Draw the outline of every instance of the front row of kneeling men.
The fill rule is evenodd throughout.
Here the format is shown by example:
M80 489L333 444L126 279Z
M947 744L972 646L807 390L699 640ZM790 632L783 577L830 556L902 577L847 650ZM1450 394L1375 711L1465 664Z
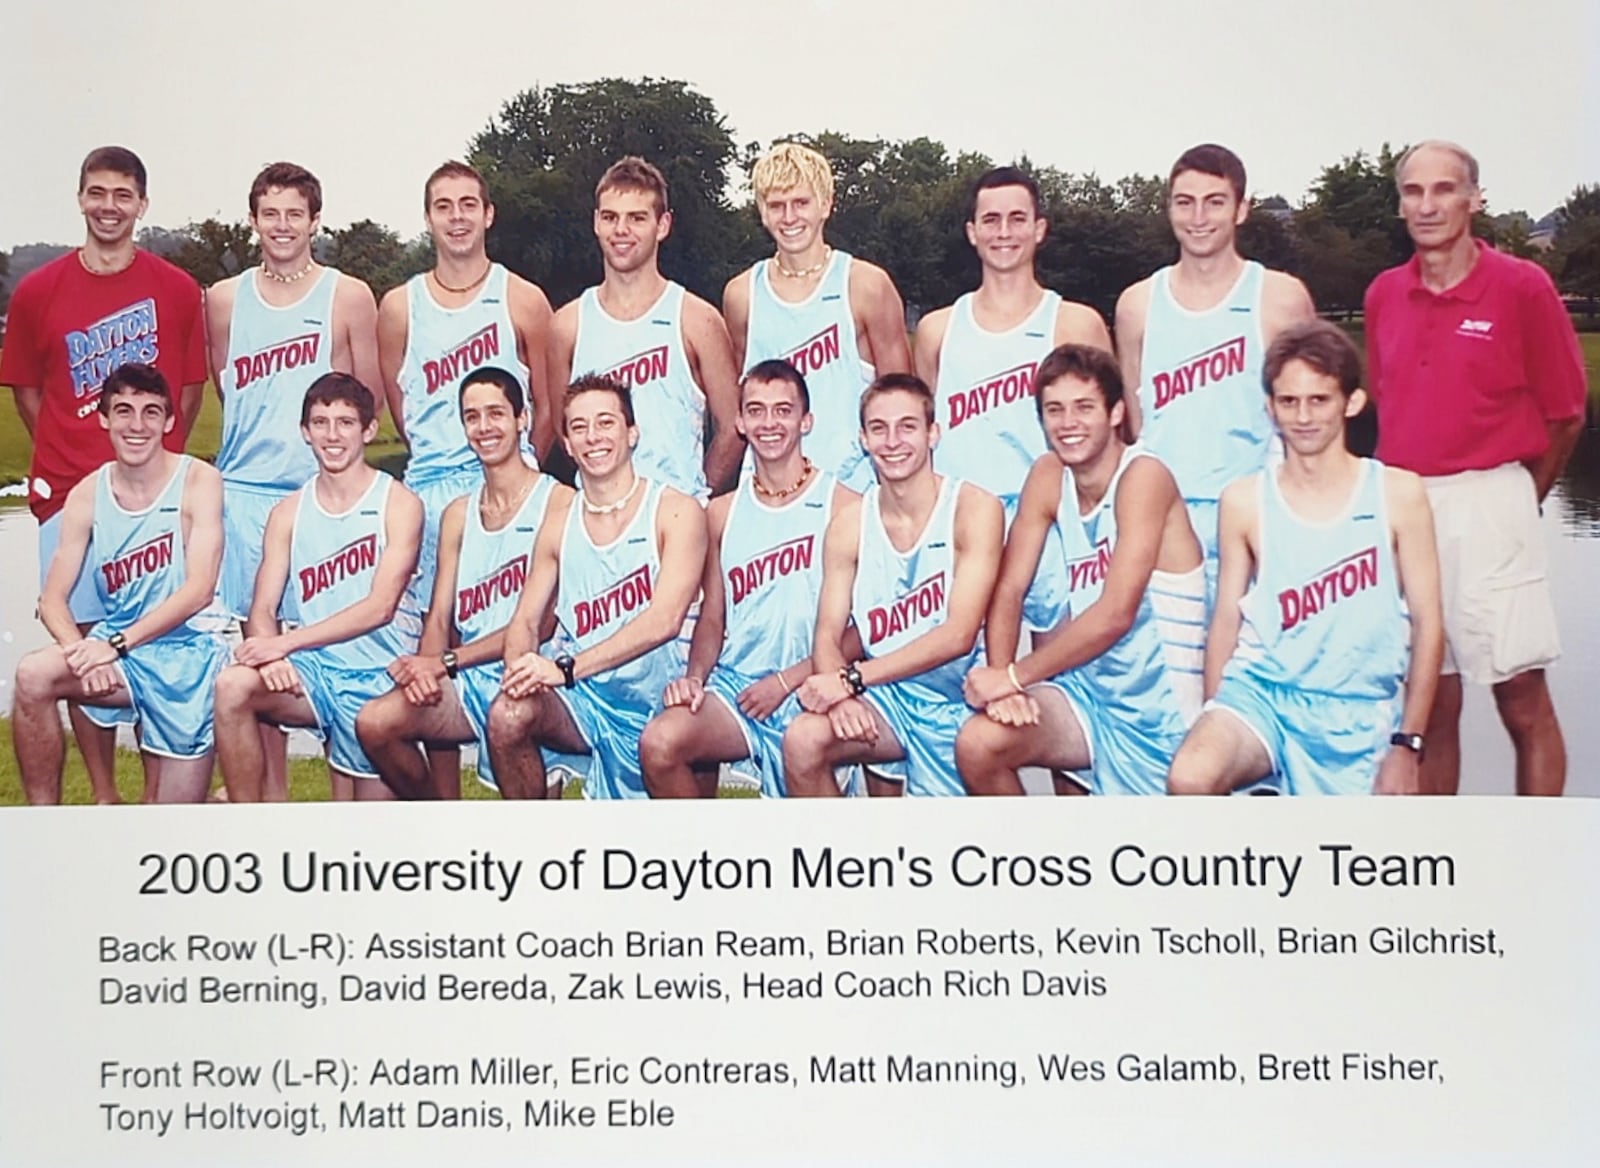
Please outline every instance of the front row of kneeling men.
M1200 543L1168 468L1122 436L1123 387L1115 360L1093 347L1061 346L1038 367L1037 408L1050 449L1031 469L1011 524L994 495L936 472L938 433L930 390L911 374L880 376L861 397L861 439L878 481L859 496L803 457L810 418L805 380L783 361L755 366L743 384L738 425L753 455L753 474L707 507L632 470L637 431L627 390L604 378L582 377L566 391L559 426L583 483L577 493L528 466L519 454L527 407L515 376L487 367L463 380L458 407L485 482L445 510L431 597L413 579L422 518L418 499L363 458L376 430L373 397L349 375L325 374L306 393L301 424L319 472L272 511L250 616L231 663L209 612L222 546L220 483L211 467L161 448L172 401L155 371L127 365L108 378L100 405L116 458L73 491L39 611L57 643L23 659L15 702L17 758L30 800L58 799L64 741L56 701L81 698L100 722L137 712L151 799L197 800L209 789L213 742L230 800L263 798L264 728L311 727L326 740L336 797L456 797L460 773L425 756L476 741L481 775L509 798L555 795L547 758L579 768L589 797L712 796L722 763L754 768L767 795L841 795L863 769L872 794L1021 794L1020 767L1048 767L1060 793L1412 792L1443 647L1431 514L1419 479L1348 452L1344 422L1363 407L1358 354L1340 329L1316 322L1285 332L1269 349L1264 378L1284 457L1229 486L1220 502L1218 594L1207 598ZM109 617L80 632L65 603L86 554ZM687 653L679 636L699 600Z

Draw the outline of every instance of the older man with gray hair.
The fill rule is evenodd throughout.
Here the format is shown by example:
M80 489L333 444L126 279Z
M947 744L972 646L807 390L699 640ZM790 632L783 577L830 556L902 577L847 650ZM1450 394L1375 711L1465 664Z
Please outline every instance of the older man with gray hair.
M1365 295L1367 382L1378 408L1380 461L1421 474L1435 515L1447 644L1444 665L1426 734L1411 747L1425 753L1420 775L1424 791L1453 795L1459 784L1462 679L1489 685L1516 752L1516 790L1521 795L1561 795L1567 756L1544 672L1560 653L1538 516L1541 503L1563 469L1584 423L1586 376L1575 330L1550 277L1537 265L1498 252L1472 236L1472 216L1482 208L1478 161L1457 144L1430 139L1408 149L1395 167L1401 214L1417 250L1410 262L1379 274Z

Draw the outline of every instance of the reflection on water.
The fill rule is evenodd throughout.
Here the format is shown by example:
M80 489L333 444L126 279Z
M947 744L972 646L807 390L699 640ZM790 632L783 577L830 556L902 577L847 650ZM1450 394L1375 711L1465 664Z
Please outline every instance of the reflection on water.
M1569 756L1568 793L1600 797L1600 721L1589 716L1590 696L1600 692L1600 616L1595 613L1591 582L1600 578L1600 428L1585 431L1565 474L1546 507L1543 521L1549 548L1553 591L1561 628L1565 656L1550 676L1551 689L1565 731ZM0 591L0 712L9 711L16 662L22 654L49 641L33 615L37 592L36 527L24 509L0 510ZM1463 718L1463 792L1510 793L1513 757L1488 690L1469 686Z

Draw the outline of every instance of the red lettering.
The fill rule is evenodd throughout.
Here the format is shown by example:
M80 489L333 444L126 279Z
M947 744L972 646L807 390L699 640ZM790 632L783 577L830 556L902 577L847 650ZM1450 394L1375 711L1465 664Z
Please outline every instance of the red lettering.
M841 351L838 325L835 323L803 342L792 351L784 356L803 376L809 376L817 370L839 358Z
M172 532L166 532L145 543L134 548L101 566L108 593L113 593L144 576L158 571L172 564L174 556L174 536Z
M912 627L918 622L943 615L945 604L945 573L941 571L919 583L901 597L886 605L870 609L868 613L868 644L875 645Z
M739 604L752 592L768 583L798 571L808 570L813 562L815 536L806 535L759 553L745 564L731 568L728 573L728 586L732 596L732 603Z
M1107 539L1102 539L1097 543L1093 554L1069 562L1069 590L1074 593L1086 587L1103 584L1109 569L1111 558L1111 548Z
M1285 632L1306 620L1331 608L1340 601L1378 585L1378 550L1374 545L1320 571L1303 586L1283 590L1279 595L1281 630Z
M1034 385L1037 363L1026 363L983 380L968 390L952 393L949 399L949 415L948 428L952 429L968 420L988 412L1000 404L1009 404L1034 394Z
M1242 335L1187 359L1170 371L1158 371L1152 374L1151 381L1158 410L1180 397L1200 388L1244 372L1246 360L1246 341Z
M665 344L626 359L605 374L631 389L666 377L668 368L668 350Z
M287 369L294 369L304 364L312 364L317 360L321 338L320 333L309 333L280 342L256 353L235 358L233 365L237 390L242 390L252 383Z
M649 565L643 565L591 599L574 602L575 637L582 639L594 631L605 627L615 619L647 605L652 597L652 584Z
M436 359L423 362L425 392L430 395L447 386L454 386L463 376L497 356L501 350L498 322L488 325L450 348Z
M484 610L503 599L519 595L525 586L528 567L528 555L524 553L491 571L484 580L458 589L456 624L460 627Z
M377 558L377 534L370 534L347 545L320 562L300 570L298 575L302 603L337 584L362 572L375 569Z

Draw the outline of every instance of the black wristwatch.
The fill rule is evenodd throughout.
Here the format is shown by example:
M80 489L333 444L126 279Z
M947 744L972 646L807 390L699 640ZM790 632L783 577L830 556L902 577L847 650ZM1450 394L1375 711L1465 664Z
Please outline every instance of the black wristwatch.
M454 679L458 676L459 668L458 656L454 650L446 649L439 657L448 678Z
M564 679L563 686L568 689L574 688L576 683L575 674L575 660L570 654L563 654L555 658L555 663L561 671Z
M841 678L849 688L854 696L860 696L865 692L867 685L862 677L857 664L850 662L841 672Z
M1395 732L1390 739L1390 745L1405 747L1410 750L1421 760L1425 754L1425 741L1423 735L1403 732Z
M119 658L126 658L129 651L124 632L118 631L112 633L107 639L107 643L113 648Z

